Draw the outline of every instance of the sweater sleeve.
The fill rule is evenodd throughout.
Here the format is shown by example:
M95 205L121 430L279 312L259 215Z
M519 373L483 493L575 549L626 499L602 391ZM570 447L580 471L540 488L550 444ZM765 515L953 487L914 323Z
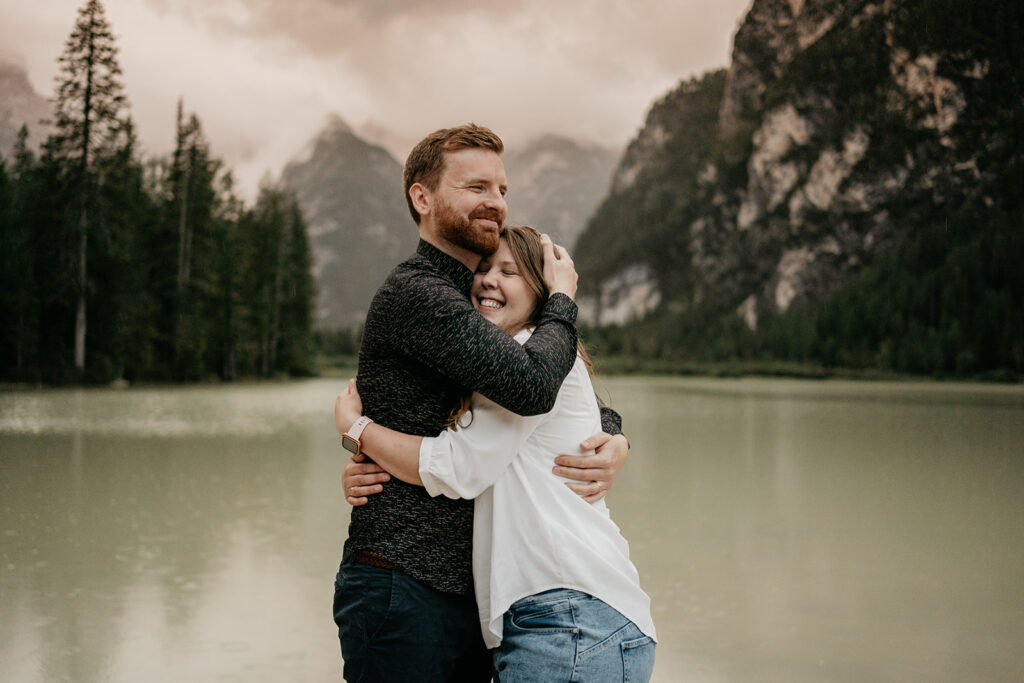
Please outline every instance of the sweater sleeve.
M469 389L477 392L518 415L536 415L548 412L554 404L560 385L575 361L577 337L575 325L577 310L575 303L563 294L554 294L546 303L535 331L526 344L522 345L483 317L462 294L427 274L414 279L396 295L391 307L394 342L401 351Z
M607 433L614 436L622 433L622 417L615 410L607 406L600 405L600 412L601 416L602 430Z

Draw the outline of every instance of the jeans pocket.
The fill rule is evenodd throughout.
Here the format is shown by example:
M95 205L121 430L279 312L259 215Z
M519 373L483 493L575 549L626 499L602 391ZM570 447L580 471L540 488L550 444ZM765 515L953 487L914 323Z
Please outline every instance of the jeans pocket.
M368 642L378 633L392 613L393 583L393 571L350 564L346 564L341 567L335 581L335 591L333 608L335 621L344 647L347 638L352 638L359 642Z
M509 618L505 621L513 627L521 630L542 631L576 632L577 630L570 601L566 599L542 603L531 603L519 606L513 605L509 612Z
M653 672L655 656L655 642L648 636L636 639L622 642L621 646L623 669L623 681L628 682L636 681L641 682L648 682Z

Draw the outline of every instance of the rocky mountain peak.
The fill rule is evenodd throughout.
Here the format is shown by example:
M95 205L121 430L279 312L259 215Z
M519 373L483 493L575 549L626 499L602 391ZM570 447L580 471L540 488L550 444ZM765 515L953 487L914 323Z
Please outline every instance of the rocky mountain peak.
M316 322L320 328L351 328L361 325L373 294L390 269L414 251L418 235L405 203L401 185L401 166L387 151L360 138L340 116L332 116L326 124L286 166L282 174L282 183L294 191L307 221L318 288Z

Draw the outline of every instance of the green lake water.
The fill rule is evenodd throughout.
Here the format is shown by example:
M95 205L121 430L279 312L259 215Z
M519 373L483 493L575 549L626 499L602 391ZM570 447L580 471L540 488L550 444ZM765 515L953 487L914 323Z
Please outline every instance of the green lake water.
M612 377L602 380L623 417L632 452L608 500L652 601L660 638L654 680L714 682L1024 681L1024 423L1024 387L986 385ZM343 380L146 389L13 391L0 394L0 680L16 683L63 681L340 681L341 661L331 613L332 586L350 513L339 491L344 456L333 428L332 405Z

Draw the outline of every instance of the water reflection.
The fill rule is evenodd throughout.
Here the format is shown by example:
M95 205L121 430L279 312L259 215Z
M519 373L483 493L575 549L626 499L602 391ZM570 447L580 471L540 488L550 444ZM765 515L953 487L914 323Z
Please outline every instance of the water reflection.
M660 635L683 647L659 650L659 669L672 656L671 670L694 674L696 680L758 681L975 680L982 664L986 680L1019 680L1024 664L1017 650L1024 605L1024 522L1020 500L1024 486L1024 412L1019 390L893 385L747 381L743 382L622 381L615 398L630 409L633 456L622 481L642 492L646 511L639 523L631 514L623 525L646 583L654 594ZM657 454L656 461L639 464L645 453Z
M660 637L656 681L1021 680L1024 657L1016 652L1024 615L1024 391L1014 387L725 380L613 378L605 381L625 418L633 451L609 501L653 601ZM342 462L329 411L340 381L161 389L0 393L0 678L5 681L176 680L231 681L338 680L341 666L328 605L348 513L337 488Z

